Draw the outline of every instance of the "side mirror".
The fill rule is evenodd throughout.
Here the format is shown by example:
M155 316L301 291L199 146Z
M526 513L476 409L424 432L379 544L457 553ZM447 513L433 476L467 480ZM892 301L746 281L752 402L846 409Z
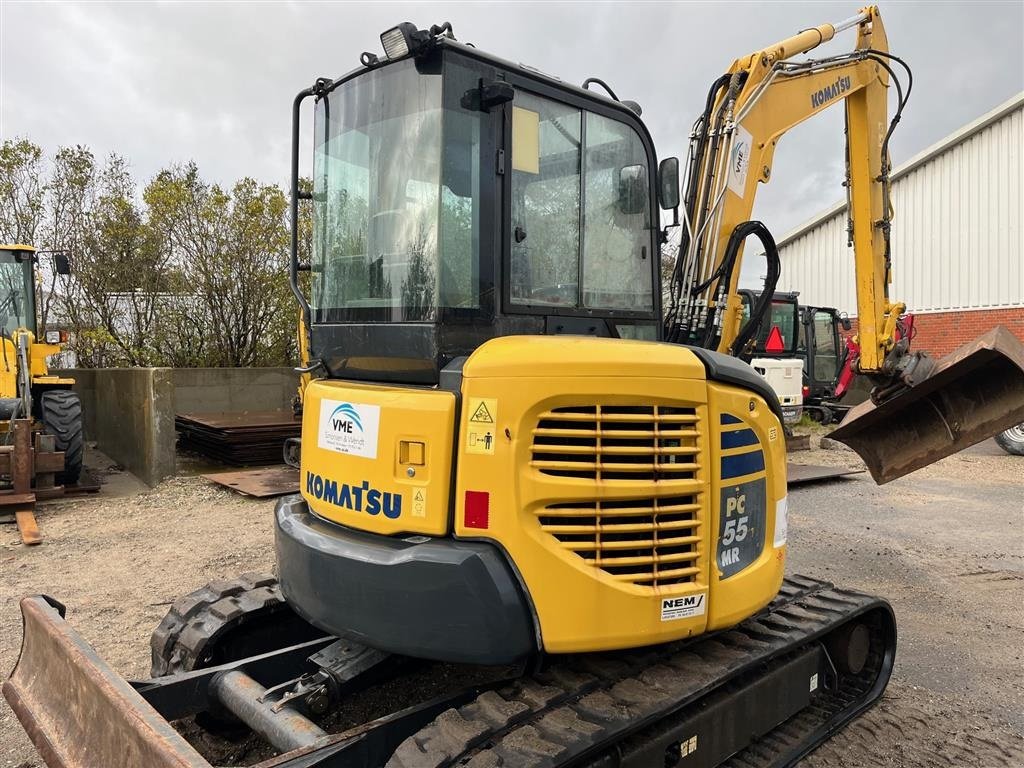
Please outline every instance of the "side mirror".
M679 161L677 157L670 157L662 160L658 170L658 188L659 204L662 210L668 210L677 208L680 202L679 177Z
M619 193L618 208L624 214L641 214L647 209L648 201L648 179L646 166L638 164L623 167L620 171L619 178Z
M70 275L71 273L70 262L68 256L64 253L55 253L53 256L54 268L57 275Z
M852 326L851 321L846 313L842 313L839 317L839 321L842 328L846 331L852 331Z

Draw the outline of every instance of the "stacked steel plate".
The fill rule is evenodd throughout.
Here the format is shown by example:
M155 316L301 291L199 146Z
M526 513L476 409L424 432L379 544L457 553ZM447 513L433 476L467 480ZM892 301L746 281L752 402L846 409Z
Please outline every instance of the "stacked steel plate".
M283 444L286 438L300 436L301 423L290 410L265 412L178 414L175 419L179 449L200 454L224 463L241 466L252 465L278 464L282 462Z

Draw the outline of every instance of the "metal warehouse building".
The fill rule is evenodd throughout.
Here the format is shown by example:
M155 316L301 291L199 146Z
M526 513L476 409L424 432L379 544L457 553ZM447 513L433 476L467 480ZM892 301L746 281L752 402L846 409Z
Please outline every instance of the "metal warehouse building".
M1024 196L1024 92L942 140L893 171L892 196L895 213L892 236L893 278L890 297L904 302L917 317L917 347L941 356L999 323L1024 340L1024 232L1021 221ZM847 245L846 203L840 203L785 236L779 243L782 270L779 289L799 291L801 304L836 307L854 316L856 312L852 248Z

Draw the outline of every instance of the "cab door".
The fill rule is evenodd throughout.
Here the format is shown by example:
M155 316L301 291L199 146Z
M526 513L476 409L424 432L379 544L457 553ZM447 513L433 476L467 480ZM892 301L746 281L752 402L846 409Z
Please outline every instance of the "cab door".
M813 382L815 386L831 386L839 373L840 356L839 337L836 315L833 311L821 309L814 309L812 317L814 352L813 355Z
M656 217L654 190L650 172L654 162L652 148L628 121L615 116L616 110L531 83L519 83L513 101L507 105L509 218L506 233L506 281L503 303L506 313L544 317L544 332L658 339Z

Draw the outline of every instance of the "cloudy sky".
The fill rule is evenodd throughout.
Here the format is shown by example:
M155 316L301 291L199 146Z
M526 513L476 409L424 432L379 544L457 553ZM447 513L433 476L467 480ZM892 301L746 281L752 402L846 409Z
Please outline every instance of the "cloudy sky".
M51 152L59 145L87 144L99 155L115 151L129 159L141 184L167 163L195 160L206 178L229 184L244 174L284 185L287 181L291 99L318 76L336 76L356 67L359 52L379 50L379 32L405 19L425 27L448 19L461 40L576 83L591 75L605 79L621 97L639 101L661 156L683 153L690 125L703 104L708 85L736 58L810 26L840 20L856 13L859 2L547 3L467 3L189 2L49 3L0 0L0 139L25 135ZM881 4L892 52L905 58L915 70L913 97L891 147L896 165L1024 89L1024 2L890 2ZM840 198L843 155L842 110L837 108L787 134L777 150L771 185L761 191L756 213L779 236ZM834 54L853 47L853 29L820 51Z

